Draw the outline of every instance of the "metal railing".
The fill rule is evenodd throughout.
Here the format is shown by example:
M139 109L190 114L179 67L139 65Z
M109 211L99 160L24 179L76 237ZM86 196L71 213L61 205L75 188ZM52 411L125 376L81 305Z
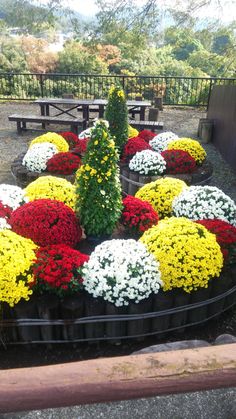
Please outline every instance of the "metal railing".
M124 89L127 99L136 99L137 97L154 102L155 98L162 96L164 105L187 106L207 106L211 89L215 85L221 85L236 84L236 78L203 78L183 77L161 76L138 76L82 74L56 74L50 73L46 74L32 73L0 73L0 100L34 100L40 97L62 97L63 94L72 94L76 97L85 98L107 98L109 89L112 84L116 84Z

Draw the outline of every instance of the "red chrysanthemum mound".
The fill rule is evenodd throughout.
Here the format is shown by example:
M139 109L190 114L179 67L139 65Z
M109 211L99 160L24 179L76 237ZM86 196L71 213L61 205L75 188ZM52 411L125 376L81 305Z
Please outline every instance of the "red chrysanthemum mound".
M68 142L69 146L69 149L72 149L76 147L79 141L79 139L77 135L72 132L68 131L69 132L64 132L58 133Z
M149 141L151 141L156 135L156 134L149 130L143 130L141 131L140 131L138 136L145 140L145 141L149 143Z
M143 139L138 136L136 137L130 138L125 145L123 150L122 159L120 159L124 162L129 162L132 157L138 152L145 150L151 150L151 148L149 144Z
M193 173L196 169L196 163L195 159L192 158L188 152L180 150L166 150L160 153L165 160L166 162L166 173L168 174L189 173Z
M59 152L61 153L54 154L47 162L47 171L52 172L50 173L55 173L67 175L73 174L81 165L81 161L80 157L73 153L69 152Z
M25 204L12 212L9 222L14 232L24 237L29 238L39 246L46 246L54 244L65 244L74 247L81 237L82 233L75 214L73 210L60 201L47 199L39 199Z
M89 260L89 256L81 253L66 245L62 244L63 245L55 245L42 247L36 251L36 260L33 268L34 282L32 287L35 292L51 292L60 296L78 293L83 287L83 279L81 276L81 268L83 264Z
M76 146L73 151L74 153L82 155L85 154L89 140L89 138L85 138L83 139L79 139L79 141L77 145Z
M217 219L209 220L211 219L204 219L196 221L196 222L202 225L208 229L212 233L216 235L216 239L220 246L225 259L226 260L231 263L236 263L236 228L227 222Z
M129 195L123 199L123 206L124 206L121 218L121 224L123 224L128 232L133 233L136 235L140 235L154 225L158 223L159 218L157 213L149 203L133 196Z
M0 203L0 218L5 218L7 220L9 219L11 214L12 210L8 205L4 205L1 200Z

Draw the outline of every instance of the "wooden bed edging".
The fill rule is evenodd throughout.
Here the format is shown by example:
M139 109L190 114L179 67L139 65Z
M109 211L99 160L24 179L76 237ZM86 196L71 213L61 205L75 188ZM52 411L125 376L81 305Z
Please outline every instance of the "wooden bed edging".
M158 353L153 353L101 359L38 367L7 370L0 371L0 413L14 412L86 404L147 397L213 389L232 387L236 387L236 344L224 345Z

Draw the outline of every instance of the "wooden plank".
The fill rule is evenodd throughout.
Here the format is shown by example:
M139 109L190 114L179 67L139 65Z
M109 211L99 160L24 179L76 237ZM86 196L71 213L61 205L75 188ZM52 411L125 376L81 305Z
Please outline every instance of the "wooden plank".
M15 115L11 115L8 117L9 121L14 121L43 122L54 122L63 123L74 124L76 125L84 122L84 119L76 118L71 118L68 116L62 116L58 117L54 116L47 116L25 115L13 114Z
M121 400L204 390L232 387L236 386L236 344L223 345L168 352L144 354L112 358L108 358L31 368L24 368L0 371L0 380L2 384L0 394L0 413L49 408Z

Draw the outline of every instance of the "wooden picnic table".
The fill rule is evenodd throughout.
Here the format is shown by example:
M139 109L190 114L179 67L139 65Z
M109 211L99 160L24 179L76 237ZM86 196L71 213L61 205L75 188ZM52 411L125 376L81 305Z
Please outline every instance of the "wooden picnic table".
M104 115L105 107L108 101L104 99L80 99L46 98L36 99L35 103L39 104L42 116L50 116L50 108L55 108L58 112L54 116L68 115L68 116L76 118L76 116L71 113L74 109L82 110L83 117L88 123L89 119L89 114L90 110L94 111L93 106L98 106L98 110L99 118L102 118ZM145 120L145 112L146 108L151 106L151 101L143 101L127 100L128 112L136 111L140 116L140 120Z

